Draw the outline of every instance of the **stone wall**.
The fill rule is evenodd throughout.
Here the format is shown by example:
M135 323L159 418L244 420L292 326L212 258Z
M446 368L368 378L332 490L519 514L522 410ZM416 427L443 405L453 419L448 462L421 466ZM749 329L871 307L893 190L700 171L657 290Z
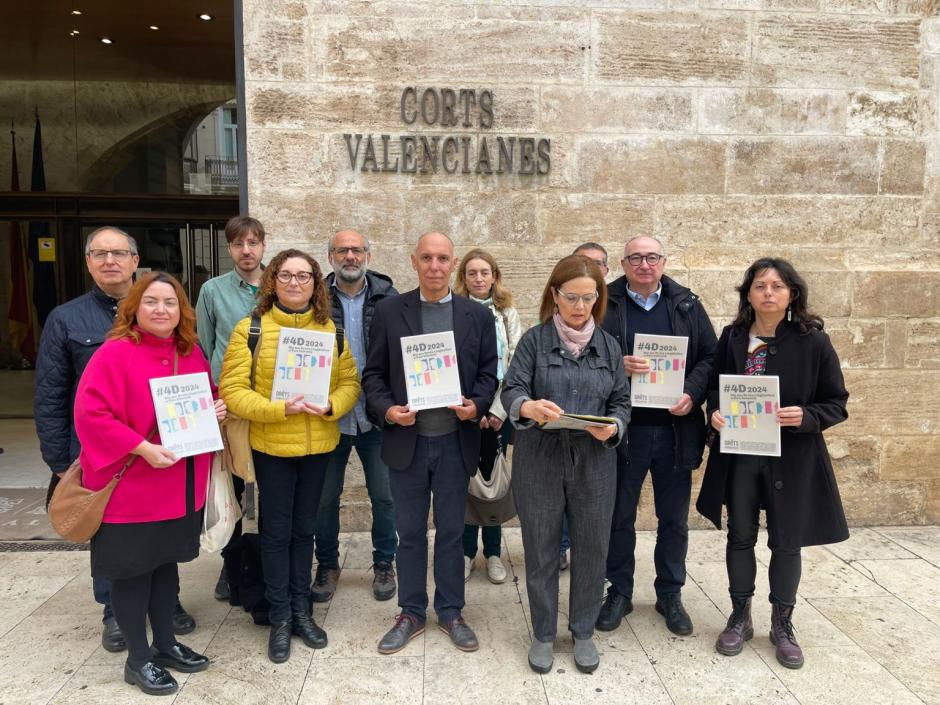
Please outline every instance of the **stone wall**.
M250 209L270 229L273 254L282 244L300 244L324 259L327 234L341 226L357 227L374 239L375 268L392 274L402 289L415 285L407 254L418 233L440 228L458 242L458 253L480 244L495 253L528 323L551 266L582 240L596 240L610 247L615 262L629 236L651 232L668 245L667 272L700 293L717 327L730 320L742 271L760 254L786 256L807 276L815 309L823 315L842 360L850 393L850 420L827 434L848 513L854 525L940 522L940 281L940 144L935 121L940 70L940 22L917 0L630 0L459 2L332 2L328 0L245 0L248 154ZM352 169L342 134L392 134L393 157L398 134L550 137L552 170L547 176L377 173ZM495 121L490 129L403 125L398 100L406 87L492 90ZM651 501L644 497L643 524L651 526Z

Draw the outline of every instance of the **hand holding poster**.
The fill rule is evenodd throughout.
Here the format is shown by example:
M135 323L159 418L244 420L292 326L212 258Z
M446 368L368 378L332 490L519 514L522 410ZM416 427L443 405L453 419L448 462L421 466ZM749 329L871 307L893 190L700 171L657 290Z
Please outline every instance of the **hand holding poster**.
M401 338L401 345L409 409L420 410L458 405L462 403L456 348L452 330L441 333L434 333Z
M684 392L684 385L688 338L684 336L668 336L641 334L637 333L634 339L633 355L647 358L650 369L646 374L631 374L631 405L635 407L657 408L668 409L676 404Z
M305 402L324 407L329 403L329 391L333 360L334 334L286 327L281 327L275 366L275 376L271 394L271 401L286 401L303 394Z
M212 451L221 450L223 446L207 372L156 378L149 380L159 430L161 445L182 458Z
M780 457L780 445L780 426L776 416L779 405L779 378L774 376L719 375L719 407L726 424L720 431L721 453Z

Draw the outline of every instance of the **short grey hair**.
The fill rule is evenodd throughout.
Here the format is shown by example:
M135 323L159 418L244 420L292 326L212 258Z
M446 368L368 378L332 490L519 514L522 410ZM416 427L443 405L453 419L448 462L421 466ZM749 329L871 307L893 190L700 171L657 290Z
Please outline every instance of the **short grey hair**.
M659 245L660 249L660 253L665 257L666 253L666 249L664 243L658 238L654 236L644 234L635 236L628 240L624 247L624 255L626 256L627 249L631 243L639 239L651 239L655 241Z
M370 253L371 249L371 243L368 237L359 231L352 228L342 228L329 237L327 250L330 254L333 250L335 239L337 235L343 232L353 232L362 237L365 244L365 250Z
M138 255L138 246L136 240L126 232L114 226L102 226L90 232L86 238L84 252L87 257L90 253L91 243L97 235L103 232L108 231L114 232L126 238L128 242L128 247L133 255Z

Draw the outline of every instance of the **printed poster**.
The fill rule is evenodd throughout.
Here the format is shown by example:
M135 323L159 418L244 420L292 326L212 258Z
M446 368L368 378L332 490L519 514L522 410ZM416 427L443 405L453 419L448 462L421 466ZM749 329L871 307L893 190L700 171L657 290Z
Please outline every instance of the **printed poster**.
M416 410L438 408L462 404L462 398L458 370L456 349L453 331L441 332L400 338L401 344L409 409Z
M769 376L719 375L719 406L726 423L720 434L721 452L731 454L754 455L779 457L781 453L780 426L775 414L779 408L779 376Z
M638 407L668 409L676 404L684 392L684 385L688 340L686 336L667 336L643 334L636 334L634 339L633 354L646 359L650 367L649 373L631 375L631 406Z
M280 331L271 396L271 401L287 401L300 395L304 395L304 401L319 406L326 406L329 402L329 392L333 360L334 334L309 330L283 327Z
M555 420L545 422L541 427L546 430L585 430L589 427L597 427L609 424L617 424L616 419L612 417L603 417L587 415L571 414L561 414L559 418Z
M156 378L149 380L158 426L161 445L182 458L223 449L223 444L215 411L208 373L197 373Z

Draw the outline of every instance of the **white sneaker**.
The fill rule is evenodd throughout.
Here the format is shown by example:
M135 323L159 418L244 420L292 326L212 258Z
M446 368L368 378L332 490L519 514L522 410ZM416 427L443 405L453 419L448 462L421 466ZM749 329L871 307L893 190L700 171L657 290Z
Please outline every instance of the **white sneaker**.
M464 574L465 578L465 582L469 581L472 572L474 568L474 559L469 557L465 556L465 569Z
M501 584L507 579L507 571L499 556L491 556L486 559L487 572L487 576L490 582L496 584Z

